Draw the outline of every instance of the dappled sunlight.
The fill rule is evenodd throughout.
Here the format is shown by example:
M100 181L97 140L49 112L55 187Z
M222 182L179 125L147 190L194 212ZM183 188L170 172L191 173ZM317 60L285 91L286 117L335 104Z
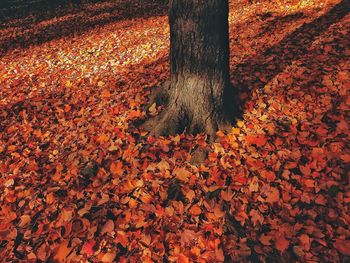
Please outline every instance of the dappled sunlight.
M8 22L5 16L4 21L0 25L0 56L16 48L25 48L29 46L40 44L51 40L58 39L68 36L84 34L91 29L119 21L128 20L131 16L135 19L140 18L144 18L157 17L166 15L166 5L158 3L152 0L124 1L119 0L111 2L102 1L96 4L88 3L80 6L80 8L69 8L69 6L58 6L46 12L43 11L30 13L23 17L11 21L11 15Z

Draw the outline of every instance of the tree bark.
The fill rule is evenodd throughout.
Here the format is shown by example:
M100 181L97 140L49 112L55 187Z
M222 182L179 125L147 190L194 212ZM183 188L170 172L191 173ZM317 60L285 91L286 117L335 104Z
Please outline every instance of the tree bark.
M156 119L148 122L146 128L151 129L154 135L169 135L185 131L191 133L205 132L210 135L215 135L216 131L230 125L230 117L232 118L233 109L229 73L229 42L228 19L228 0L171 0L170 5L169 21L170 27L170 81L167 87L163 87L162 96L164 96L164 90L167 91L166 107Z

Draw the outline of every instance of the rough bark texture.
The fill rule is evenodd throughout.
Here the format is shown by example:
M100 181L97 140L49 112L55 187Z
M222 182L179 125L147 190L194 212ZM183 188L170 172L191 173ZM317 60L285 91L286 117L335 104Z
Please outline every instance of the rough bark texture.
M156 135L168 135L185 131L191 133L205 132L210 135L214 135L216 131L229 124L229 118L232 113L232 103L227 99L233 99L230 93L229 70L229 44L228 21L228 0L171 0L170 5L169 21L170 25L170 54L171 72L169 86L165 88L168 92L167 105L161 114L155 119L147 122L145 126Z

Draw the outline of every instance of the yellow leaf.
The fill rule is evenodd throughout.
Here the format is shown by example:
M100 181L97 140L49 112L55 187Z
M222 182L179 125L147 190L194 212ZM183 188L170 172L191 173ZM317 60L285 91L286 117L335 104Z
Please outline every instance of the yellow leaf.
M154 103L150 106L149 111L151 115L153 115L157 113L156 104L157 103Z
M65 84L65 87L70 88L72 87L72 84L70 80L67 80Z
M236 123L239 128L242 128L244 126L244 122L242 120L238 120L237 123Z
M267 119L267 115L262 115L264 116L261 116L260 120L261 118L261 121L265 122Z
M240 133L240 128L234 128L233 126L232 131L232 133L235 135L239 135Z

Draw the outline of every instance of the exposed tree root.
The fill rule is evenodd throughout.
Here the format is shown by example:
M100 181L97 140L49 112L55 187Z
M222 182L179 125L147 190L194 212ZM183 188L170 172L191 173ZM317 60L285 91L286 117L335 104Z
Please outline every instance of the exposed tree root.
M170 82L168 81L166 81L160 86L153 87L150 94L148 103L144 106L144 110L148 110L154 103L158 106L161 105L165 105L168 103L169 99Z
M226 132L231 132L233 116L237 113L237 109L232 106L236 103L230 103L232 104L225 108L226 112L216 111L215 105L211 105L211 108L202 110L201 105L198 105L198 111L195 109L186 107L181 99L172 99L171 95L170 82L167 81L161 86L153 88L148 103L145 107L146 110L150 108L154 103L158 106L163 104L165 108L160 114L145 121L141 126L150 132L151 135L156 136L162 136L173 135L184 132L193 134L204 133L208 135L211 142L215 140L217 131L220 130Z
M151 136L165 136L178 134L183 132L193 134L204 133L208 135L209 142L212 143L217 139L217 131L220 130L227 133L231 131L232 127L232 121L238 112L239 109L236 108L237 102L236 97L232 90L230 92L228 101L220 111L215 104L206 104L206 106L194 104L186 105L186 98L187 94L182 94L177 97L171 93L170 82L166 82L161 86L153 88L147 106L144 107L148 110L154 103L158 106L161 105L166 106L159 115L148 119L140 126L149 131ZM208 155L209 150L211 149L198 147L193 151L191 161L192 165L199 165L204 162Z
M191 113L187 112L184 108L175 104L170 104L157 116L149 119L141 125L147 130L150 131L153 136L160 136L173 135L184 132L192 134L204 133L209 135L210 141L214 141L216 137L216 133L219 129L228 133L232 127L231 123L229 121L225 121L220 118L216 117L216 115L212 116L209 115L207 118L192 117Z
M171 109L168 108L164 110L157 116L149 119L142 125L146 130L150 131L151 135L155 136L170 135L174 135L174 134L182 132L183 128L180 125L181 120L183 116L183 115L179 110L174 107L169 108Z
M209 150L210 149L205 148L201 148L199 147L195 149L191 156L190 164L191 163L193 165L198 166L204 162L208 156Z

